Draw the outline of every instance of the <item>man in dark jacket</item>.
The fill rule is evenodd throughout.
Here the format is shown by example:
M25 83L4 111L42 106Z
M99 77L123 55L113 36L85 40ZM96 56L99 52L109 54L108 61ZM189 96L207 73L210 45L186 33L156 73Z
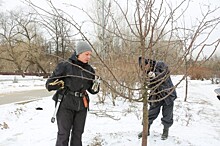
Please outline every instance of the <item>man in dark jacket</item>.
M62 101L61 101L57 115L57 119L58 131L57 137L56 146L68 146L70 136L70 146L82 146L82 135L84 131L84 128L87 114L87 110L89 102L89 98L87 92L87 91L92 94L95 94L99 92L99 85L97 89L95 89L93 87L95 79L95 71L88 63L91 57L92 50L90 45L87 42L83 41L77 44L76 49L73 55L68 59L70 60L63 61L59 63L46 83L46 87L49 91L53 90L57 90L53 97L53 99L57 102L59 96L62 96Z
M150 93L149 100L153 100L157 102L150 102L149 114L148 115L148 124L149 122L148 129L148 135L150 135L150 126L153 122L158 116L160 112L161 106L162 108L162 116L161 120L164 127L161 139L167 139L168 135L169 128L172 126L173 122L173 113L174 101L177 97L177 95L174 86L170 77L170 73L168 67L165 63L161 61L157 61L146 59L143 60L144 64L144 66L142 66L142 57L139 57L139 64L141 68L144 72L146 74L147 88L150 89ZM142 132L137 135L140 139L142 136Z

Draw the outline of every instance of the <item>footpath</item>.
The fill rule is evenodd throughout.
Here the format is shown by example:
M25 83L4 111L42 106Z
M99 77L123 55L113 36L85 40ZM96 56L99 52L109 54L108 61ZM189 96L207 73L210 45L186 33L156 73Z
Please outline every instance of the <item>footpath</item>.
M55 93L53 92L49 92L45 89L39 89L37 90L20 91L10 93L0 94L0 105L12 103L26 102L27 101L38 100L44 97L52 96Z

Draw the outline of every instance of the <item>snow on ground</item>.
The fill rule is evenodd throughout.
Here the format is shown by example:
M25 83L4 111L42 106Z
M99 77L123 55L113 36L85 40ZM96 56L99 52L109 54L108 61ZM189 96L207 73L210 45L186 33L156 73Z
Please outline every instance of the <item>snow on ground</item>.
M189 80L189 90L187 102L184 102L185 92L185 87L184 82L177 87L178 98L175 102L174 115L174 124L170 129L169 138L164 141L160 140L160 136L163 128L160 121L161 115L157 118L151 127L151 134L148 138L148 146L220 146L220 101L216 98L216 94L212 91L220 86L212 84L210 80L203 81ZM90 111L88 113L85 129L83 136L83 146L141 146L141 139L137 139L137 134L141 131L142 127L141 123L142 121L142 103L132 103L128 102L123 99L118 99L116 102L116 106L113 106L110 100L110 97L106 97L106 101L105 104L98 104L98 99L96 95L91 95ZM20 104L16 103L1 105L0 108L0 146L25 146L29 145L36 146L50 146L55 145L56 139L57 127L56 123L51 123L50 121L54 111L54 103L50 96L37 101ZM23 90L22 81L16 84L11 82L6 84L5 81L0 83L0 93L5 92L9 89L10 92L21 90ZM25 86L27 86L29 90L33 90L39 87L43 88L46 80L37 80L33 77L28 83L24 81ZM180 78L180 76L171 76L175 84ZM44 110L35 110L40 107Z
M32 76L27 76L23 77L18 75L0 75L0 94L7 93L15 92L16 91L24 91L36 89L41 89L45 88L45 83L46 79L45 79L41 76L42 77Z

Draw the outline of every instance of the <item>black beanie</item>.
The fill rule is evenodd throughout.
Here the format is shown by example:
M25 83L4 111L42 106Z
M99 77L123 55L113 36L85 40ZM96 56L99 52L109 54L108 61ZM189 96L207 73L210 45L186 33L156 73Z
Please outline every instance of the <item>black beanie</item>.
M155 66L156 62L156 61L150 59L144 58L143 58L140 56L138 60L138 61L140 68L142 64L140 63L142 63L142 59L144 59L144 61L145 65L149 63L150 63L150 66L153 67Z

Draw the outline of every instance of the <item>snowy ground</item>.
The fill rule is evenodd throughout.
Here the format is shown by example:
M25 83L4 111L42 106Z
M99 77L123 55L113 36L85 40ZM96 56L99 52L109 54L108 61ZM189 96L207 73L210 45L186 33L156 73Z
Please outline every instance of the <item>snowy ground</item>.
M44 89L45 87L45 81L46 81L43 77L31 76L26 76L24 77L16 75L0 75L0 94L11 93L11 92L22 91L33 90L40 89Z
M187 102L183 102L185 95L184 82L177 87L178 98L175 102L174 117L174 124L170 130L170 134L168 139L164 141L160 140L160 136L163 128L160 122L161 115L151 126L151 134L148 138L148 146L220 146L220 101L216 98L216 94L212 91L220 86L211 84L211 81L200 81L190 80L189 94ZM87 117L85 131L83 135L83 142L84 146L141 146L141 139L137 139L137 134L141 131L142 127L141 123L142 107L141 103L131 103L118 99L114 107L107 96L105 104L97 104L97 96L91 96L90 110ZM56 124L50 122L52 116L54 111L54 103L50 96L37 101L20 104L16 103L8 104L0 106L0 146L26 146L30 145L35 146L51 146L55 145L57 129ZM27 81L18 79L19 83L14 83L11 81L2 81L1 78L8 78L10 77L0 76L0 94L5 93L24 90L32 90L42 88L44 88L45 80L33 77ZM174 83L178 81L179 77L174 75L172 78ZM43 108L43 110L35 110L39 107Z

